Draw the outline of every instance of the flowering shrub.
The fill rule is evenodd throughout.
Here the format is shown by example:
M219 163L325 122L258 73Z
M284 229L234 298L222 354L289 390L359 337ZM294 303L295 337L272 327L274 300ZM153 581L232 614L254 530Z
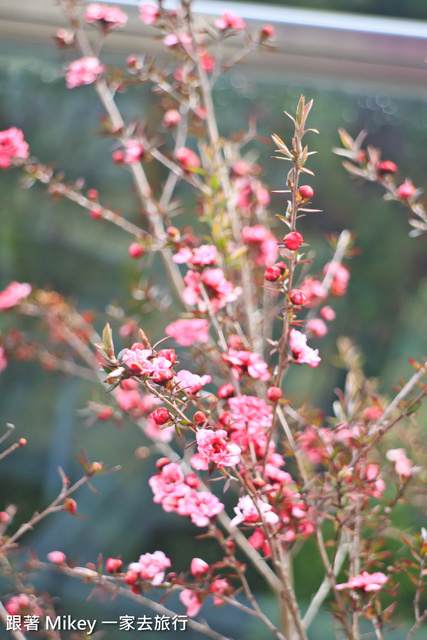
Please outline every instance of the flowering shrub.
M91 316L80 313L60 295L13 281L0 294L0 309L41 319L47 329L46 344L30 341L15 328L4 335L0 349L0 371L7 371L7 357L35 358L51 368L97 379L107 393L102 404L90 402L86 411L94 420L109 421L127 414L153 443L152 452L161 453L149 482L155 508L187 518L200 534L217 542L218 559L214 564L195 556L186 572L177 573L163 550L143 549L139 559L112 557L81 567L59 550L52 549L46 560L58 571L91 584L95 592L128 597L164 615L174 614L164 603L175 592L196 633L223 640L227 637L197 618L207 599L215 606L229 605L262 622L269 636L284 640L309 640L311 624L324 602L329 601L337 638L361 639L361 619L368 619L378 640L394 625L399 579L405 573L414 584L414 620L405 638L411 640L427 618L423 594L426 572L427 536L425 529L398 537L407 551L393 558L383 546L397 504L415 499L425 477L423 446L412 452L396 444L422 443L415 417L425 393L426 362L411 360L415 371L390 400L378 395L373 382L364 377L358 352L345 338L338 341L339 356L348 373L330 417L287 396L285 382L298 365L316 370L311 375L322 375L322 346L313 348L335 318L334 299L345 295L351 273L345 263L354 253L352 234L346 230L331 240L332 256L319 274L309 272L309 246L299 228L301 217L318 212L310 204L316 195L309 181L309 141L317 131L306 127L312 106L302 96L291 119L294 133L289 142L273 133L276 157L288 163L283 211L272 218L269 192L246 148L253 136L227 140L219 135L211 93L218 76L253 50L267 48L275 30L268 25L255 35L240 18L228 10L207 29L199 27L188 0L177 11L146 4L139 6L142 23L154 26L174 67L166 71L154 62L128 56L125 71L101 63L99 42L127 23L122 10L96 3L87 6L84 16L75 0L60 1L70 23L70 31L57 33L57 41L75 57L64 74L68 89L92 84L106 112L101 131L114 140L113 162L131 175L147 220L141 228L101 204L99 192L69 183L30 154L22 132L14 127L0 133L0 167L21 169L27 183L42 182L53 197L69 199L87 211L95 224L105 219L130 235L129 256L147 269L154 253L160 255L181 315L149 337L135 319L122 313L117 328L107 324L99 337ZM67 512L62 517L79 516L74 494L107 468L83 454L79 458L85 474L73 484L61 471L62 488L56 500L14 531L12 506L0 513L2 567L16 593L5 598L0 614L11 634L31 629L36 616L49 637L46 620L53 606L49 596L37 592L26 579L26 570L46 568L45 559L33 559L29 567L22 566L20 537L53 512ZM351 174L381 184L388 198L397 199L414 212L412 236L425 232L425 211L410 180L395 186L396 164L381 160L378 150L363 151L361 135L355 141L343 131L341 154ZM115 101L115 92L148 82L166 99L162 117L164 140L141 123L124 121ZM292 563L297 551L314 542L325 579L313 588L313 600L304 615L296 594L297 581L307 576L293 576ZM181 182L196 191L198 221L191 227L171 225L176 206L172 198ZM246 574L250 562L278 600L278 622L264 613ZM150 184L145 164L153 160L168 170L164 185ZM230 60L223 59L225 38L245 37L243 52ZM1 459L26 444L22 438L0 454ZM96 51L81 23L96 29ZM401 439L399 425L410 424L411 440ZM125 348L114 347L120 337Z

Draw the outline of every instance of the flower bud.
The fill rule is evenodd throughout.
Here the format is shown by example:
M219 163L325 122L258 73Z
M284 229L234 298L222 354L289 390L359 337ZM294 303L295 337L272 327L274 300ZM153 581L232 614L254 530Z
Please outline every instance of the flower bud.
M129 256L135 259L136 259L142 256L144 252L144 248L137 242L135 242L130 245L128 250Z
M159 426L160 426L168 422L171 418L171 416L169 412L166 408L162 407L161 407L150 414L150 418Z
M384 160L386 161L379 161L376 167L377 174L380 176L384 176L383 175L396 173L398 169L395 163L389 160Z
M313 197L314 193L314 191L311 186L305 185L303 185L299 188L298 193L302 199L309 199Z
M278 280L281 275L281 271L279 267L275 266L271 266L273 267L269 267L265 270L264 277L267 281L273 282Z
M98 412L97 416L98 420L105 421L109 419L112 415L113 412L111 408L109 407L105 407L100 411Z
M163 458L159 458L156 462L156 469L160 472L162 468L167 465L171 462L169 458L165 457L161 457Z
M162 357L169 361L173 366L177 360L177 358L176 353L174 349L164 349L160 351L157 353L158 357Z
M281 398L283 394L282 390L279 387L273 386L267 390L267 397L270 402L277 402Z
M331 321L335 319L336 315L335 311L329 306L325 306L320 310L320 314L323 318L323 319L327 321Z
M253 481L253 485L258 489L262 489L265 485L266 484L264 480L262 478L258 477L255 477Z
M119 165L123 164L125 155L123 151L121 150L114 150L112 154L112 159L114 163Z
M193 558L191 562L191 567L190 569L193 576L197 576L205 574L208 570L209 568L209 564L199 558Z
M190 487L192 488L196 488L200 485L200 481L194 473L190 473L186 476L185 480L185 484Z
M176 227L172 226L169 226L166 230L167 235L173 240L175 241L179 240L180 236L180 232L179 231Z
M306 295L300 290L295 289L290 292L289 297L291 302L296 305L304 305L306 302Z
M89 213L90 218L94 219L98 219L102 217L102 215L100 209L95 209L94 207Z
M286 235L283 239L284 244L287 249L294 251L298 249L302 243L303 241L303 236L298 232L294 231Z
M406 180L405 182L398 187L397 192L398 197L403 200L407 200L411 198L415 195L416 189L412 183L410 181Z
M234 387L231 383L227 383L227 384L222 385L218 390L217 394L220 399L227 399L235 395Z
M28 441L24 438L20 438L18 441L18 445L21 447L22 447L26 446L27 442Z
M71 498L67 498L63 503L63 509L69 513L75 513L77 509L77 505L76 501Z
M221 425L225 426L229 425L232 419L232 416L230 412L226 411L225 411L220 414L218 419Z
M48 552L47 557L48 561L54 564L61 564L65 562L66 558L65 554L63 552L59 551L53 551L49 553Z
M0 524L8 524L11 522L11 518L9 514L5 511L1 511L0 514Z
M130 570L125 573L124 580L124 582L129 585L133 585L137 582L139 578L139 574L135 571L134 570Z
M170 109L165 112L162 123L165 128L171 128L177 126L181 120L181 116L179 112L175 109Z
M87 192L87 198L90 200L97 201L98 199L98 191L95 189L89 189Z
M120 572L121 569L123 564L122 560L118 558L108 558L106 562L106 569L107 573L115 573Z
M260 33L260 39L263 40L269 39L273 37L275 33L275 28L271 25L264 25L261 30Z
M193 421L196 425L200 425L205 423L207 420L206 414L201 411L197 411L194 415L193 417Z

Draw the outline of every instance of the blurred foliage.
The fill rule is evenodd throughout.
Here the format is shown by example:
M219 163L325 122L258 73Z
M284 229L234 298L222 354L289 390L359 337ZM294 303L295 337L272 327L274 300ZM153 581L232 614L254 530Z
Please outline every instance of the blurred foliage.
M308 9L332 11L394 17L413 19L427 19L427 6L424 0L412 0L409 2L403 2L400 0L344 0L307 0L300 0L297 2L294 0L269 0L268 4ZM249 0L249 2L257 2L257 0Z
M319 152L311 161L316 206L325 212L302 221L304 235L315 251L314 268L321 268L330 255L322 234L354 228L361 253L350 264L352 276L348 295L334 304L339 315L330 334L316 345L322 349L322 375L299 368L286 383L290 398L310 388L311 400L328 413L334 398L333 388L342 382L342 372L333 366L336 337L349 335L366 353L366 373L379 378L383 392L412 371L406 357L419 355L425 347L423 322L427 309L426 255L422 239L410 240L404 210L396 203L383 203L377 186L351 183L331 149L339 143L337 128L344 125L352 135L366 128L369 142L380 147L418 187L425 179L423 139L427 128L427 105L422 99L369 89L363 94L317 83L298 84L284 72L280 78L242 66L220 79L214 97L222 134L246 128L250 115L258 120L259 138L252 149L272 189L283 188L283 164L272 160L271 132L277 132L284 140L292 131L282 109L293 110L301 92L315 101L310 124L322 132L308 141ZM3 491L1 506L15 501L20 509L18 521L28 518L35 504L42 506L55 496L59 486L56 467L59 463L73 480L80 476L75 456L83 446L90 458L122 466L122 471L94 482L100 495L84 490L77 496L78 512L88 517L81 521L64 514L55 516L31 533L31 545L43 560L47 552L58 547L79 563L94 561L100 551L105 557L121 555L125 564L159 548L172 557L174 570L187 570L192 556L199 555L209 561L216 553L214 542L193 540L200 531L175 514L165 514L159 505L154 505L147 484L154 462L134 457L135 448L145 443L135 426L127 423L121 431L110 423L97 423L89 429L77 412L90 398L103 402L103 392L94 385L42 371L35 364L12 362L0 379L1 394L0 423L15 422L18 434L29 439L28 447L7 459L0 468ZM18 172L0 174L2 200L0 246L0 289L13 279L55 289L73 300L80 310L93 309L99 314L95 324L99 331L106 320L106 306L112 302L136 309L138 300L129 301L129 288L139 281L138 265L126 255L130 238L106 223L92 220L80 209L68 202L53 203L39 184L28 191L19 189ZM85 176L87 187L99 189L102 203L121 210L127 218L145 224L127 173L111 163L112 142L93 135L102 111L91 88L65 90L60 63L52 51L2 46L0 53L0 130L14 125L23 129L33 154L65 171L67 181ZM132 603L83 604L89 590L66 579L42 575L37 584L59 595L70 613L95 617L132 614ZM126 117L140 117L153 133L161 117L157 100L146 86L117 97ZM223 632L237 638L260 638L257 627L241 620L234 611L223 609L220 616L206 607L205 617L221 621ZM314 574L315 550L310 544L296 559L296 572L313 578L300 587L300 598L307 601L322 576ZM389 11L409 10L407 2L347 2L345 9L374 12L387 5ZM151 316L143 327L153 339L161 339L168 317ZM321 616L311 636L315 640L329 639L330 626ZM156 262L147 277L162 286L168 283ZM194 222L193 203L185 191L184 200L185 222ZM341 2L326 3L313 1L297 5L344 10ZM153 182L160 182L164 174L152 162L148 169ZM271 214L282 211L283 197L273 193ZM407 509L403 515L410 525L416 514ZM272 215L272 223L279 237L281 231ZM412 3L422 14L424 3ZM9 314L6 323L15 322Z

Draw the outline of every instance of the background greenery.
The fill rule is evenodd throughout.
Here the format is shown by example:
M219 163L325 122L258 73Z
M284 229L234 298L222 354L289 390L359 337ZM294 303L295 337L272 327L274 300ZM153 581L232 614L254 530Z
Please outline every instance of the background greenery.
M377 186L351 183L331 149L339 143L337 128L343 126L355 135L363 128L369 132L369 143L382 146L385 158L393 159L417 186L425 183L424 145L427 123L427 107L424 97L403 95L383 88L343 92L332 83L308 81L300 85L283 73L280 78L242 66L220 79L214 95L222 134L245 128L249 117L256 115L261 139L275 132L285 139L292 133L282 109L293 110L301 93L315 100L310 123L322 133L309 141L318 152L310 165L317 175L310 181L315 191L315 204L325 212L303 221L304 235L316 251L315 266L321 267L330 255L322 234L354 228L361 254L351 261L352 277L348 295L334 305L339 314L330 334L316 345L322 350L322 375L301 368L287 381L289 397L305 395L300 389L311 389L311 401L330 412L334 387L342 383L342 372L333 366L336 337L347 334L364 350L366 373L378 377L383 392L412 371L406 359L424 352L424 323L427 307L426 254L422 239L409 239L405 211L397 203L383 203ZM99 551L106 557L121 555L125 564L159 548L172 558L175 571L187 569L194 554L213 561L216 551L214 543L193 540L201 532L176 514L166 514L153 504L147 481L153 470L152 461L138 459L133 453L143 442L137 429L129 423L120 431L110 422L87 427L77 412L90 399L102 399L102 393L89 383L41 371L35 363L12 363L0 378L0 424L13 421L19 435L28 438L28 447L5 460L0 469L2 496L0 508L12 501L19 506L18 521L28 518L35 505L44 506L59 491L58 464L75 480L80 471L74 457L82 446L91 459L99 459L111 466L121 464L121 472L96 481L100 496L84 490L77 496L79 510L88 520L78 520L61 513L42 524L24 540L44 559L47 552L58 547L80 564L96 560ZM95 324L99 331L106 320L106 307L112 302L135 310L137 301L129 302L129 289L139 278L136 264L127 257L128 237L109 225L91 219L69 202L54 203L38 185L27 191L19 189L18 172L3 172L0 176L2 199L0 245L0 289L13 279L57 290L74 301L80 310L93 309L99 314ZM91 88L65 90L60 56L53 50L4 44L0 50L0 131L13 125L22 128L33 154L65 171L68 181L84 175L87 186L99 189L102 202L120 210L130 219L143 223L128 174L111 163L112 142L94 135L102 111ZM129 602L84 603L89 589L51 573L35 579L40 589L46 588L60 597L60 612L106 619L126 614L143 615ZM153 132L160 118L155 99L145 86L117 98L126 116L145 119ZM260 638L263 632L225 607L220 616L205 605L204 614L219 624L218 630L237 638ZM314 568L315 551L310 547L297 558L296 575L311 576L299 586L299 596L306 601L322 577ZM284 177L282 164L271 160L272 146L259 141L253 148L272 188L281 189ZM399 11L399 2L348 2L345 8L368 12ZM330 620L325 612L310 632L311 640L327 640L330 636ZM159 316L148 318L144 329L156 340L164 335ZM401 515L412 527L425 525L418 514L406 508ZM194 222L191 199L184 192L185 221ZM162 270L155 264L149 277L167 287ZM279 213L282 206L281 196L272 195L271 214ZM410 591L404 587L406 614L410 616ZM313 1L297 4L326 9L326 3ZM148 167L154 181L162 179L153 163ZM265 604L275 617L274 606L264 594ZM416 3L420 13L406 17L424 17L422 3ZM15 320L9 313L2 327L10 326Z

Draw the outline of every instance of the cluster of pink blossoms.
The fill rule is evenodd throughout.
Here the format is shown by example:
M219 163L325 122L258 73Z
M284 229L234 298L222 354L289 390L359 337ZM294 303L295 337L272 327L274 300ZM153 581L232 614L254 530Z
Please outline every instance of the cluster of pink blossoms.
M121 410L130 414L137 419L143 416L147 416L144 426L144 431L147 436L154 440L159 440L163 442L169 442L172 440L175 430L173 426L169 427L161 428L148 414L161 404L160 400L152 395L142 395L140 391L141 387L135 380L129 379L121 381L121 386L117 387L114 391L115 398Z
M212 309L216 312L229 302L234 301L240 293L240 289L234 287L232 283L226 279L223 270L219 268L213 268L205 271L201 274L192 270L188 271L184 279L186 286L183 293L183 298L186 304L191 306L198 305L199 311L206 311L206 304L201 293L200 284L203 285L209 298Z
M278 245L275 237L269 230L262 225L255 225L253 226L245 226L242 230L242 240L245 245L254 247L256 251L255 260L258 265L267 267L273 264L277 260L278 254Z
M230 415L230 423L228 427L228 431L231 441L239 445L242 450L246 452L253 448L258 459L263 459L265 455L268 441L266 433L272 424L273 414L272 407L268 405L261 399L254 396L239 395L229 399Z
M130 369L133 375L141 375L149 377L153 382L162 383L172 379L174 375L171 369L176 360L176 356L173 350L161 350L155 358L152 349L145 349L141 343L135 343L131 348L126 350L122 357L122 362L126 367Z
M0 310L4 310L15 306L30 295L32 288L30 284L26 283L19 283L13 280L4 290L0 292Z
M230 526L234 527L242 523L248 523L252 524L261 522L261 518L270 525L279 523L279 516L274 512L273 508L269 503L265 502L259 498L256 498L256 505L250 496L247 495L240 498L237 505L234 509L236 516L230 521Z
M140 16L141 21L148 26L153 25L159 18L159 12L158 8L151 4L141 4L139 8Z
M318 354L318 349L314 350L307 346L307 337L303 334L295 329L291 329L289 344L294 357L295 357L297 363L301 364L306 363L313 368L317 367L321 360Z
M384 584L386 584L388 580L387 576L381 572L376 572L370 575L366 570L357 576L350 577L348 582L339 584L335 587L339 590L348 589L355 590L360 589L366 592L375 592L381 590Z
M217 249L215 245L202 245L191 250L189 247L181 247L177 253L172 260L178 264L188 264L196 266L212 266L216 264L217 260Z
M28 596L28 595L22 593L12 597L6 602L5 607L8 615L13 616L21 616L21 624L19 626L20 630L27 631L27 624L30 626L31 620L29 617L27 622L27 617L32 616L42 617L43 611L37 603L36 597L33 595Z
M253 378L265 381L270 378L270 374L268 370L268 364L262 360L258 353L251 352L230 348L227 353L222 355L223 360L231 365L233 372L237 378L246 373Z
M210 326L208 320L199 318L195 318L193 319L184 319L178 320L168 325L165 330L166 335L174 338L179 345L187 347L195 344L196 343L207 343L209 340L209 332Z
M163 509L167 512L175 512L183 516L190 517L192 522L197 526L202 527L207 526L211 519L223 511L224 506L215 495L209 492L197 491L198 481L194 474L189 474L186 478L178 464L169 462L163 466L160 472L150 478L149 483L154 495L154 502L162 504Z
M141 555L138 561L129 565L129 570L137 573L139 577L145 580L149 580L153 586L155 586L163 582L165 575L165 569L171 567L171 562L162 551L156 551L152 554L148 553Z
M232 167L235 177L233 181L233 188L236 194L236 204L243 214L248 217L253 213L259 216L268 206L270 202L270 195L267 189L264 187L259 179L250 174L251 170L250 166L243 162L238 162Z
M230 11L226 10L222 14L221 18L217 19L214 24L220 30L224 30L228 29L235 30L242 30L246 28L246 24L244 22L241 18Z
M127 15L117 7L110 7L96 3L92 3L86 8L85 19L87 23L100 23L104 28L111 29L117 27L124 27L127 22Z
M78 86L91 84L96 81L99 76L104 72L105 66L95 57L84 57L74 61L70 64L66 74L66 84L67 88L74 88Z
M405 450L401 448L396 449L391 449L387 451L386 456L388 460L394 462L395 468L396 473L403 478L408 478L412 476L417 469L413 464L411 460L407 456Z
M198 453L194 454L191 459L191 465L198 470L208 470L210 463L215 463L217 467L228 466L234 466L239 463L241 450L237 444L228 441L226 431L221 429L214 431L210 429L200 429L196 435L198 449Z
M16 158L27 158L29 155L29 145L25 142L22 130L15 127L12 127L8 129L0 132L0 168L5 169L11 165L11 159Z

